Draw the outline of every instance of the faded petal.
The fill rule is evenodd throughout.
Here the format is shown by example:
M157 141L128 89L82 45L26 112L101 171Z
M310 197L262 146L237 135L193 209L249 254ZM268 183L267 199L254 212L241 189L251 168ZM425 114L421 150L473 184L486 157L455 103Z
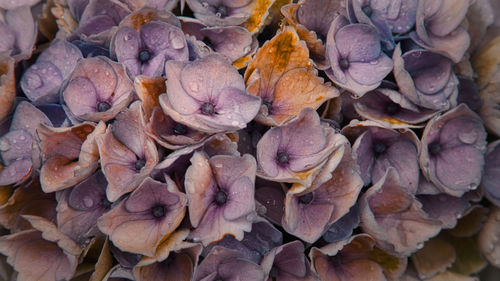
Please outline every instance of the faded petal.
M387 171L385 176L368 190L360 199L361 221L361 225L364 231L373 236L377 240L377 245L388 252L400 255L408 255L416 250L426 240L435 235L439 232L441 227L439 222L431 218L421 209L422 205L410 194L404 189L400 187L398 175L394 169L390 167Z
M60 233L54 224L34 216L25 216L32 224L36 229L22 231L11 235L3 236L0 240L0 251L4 254L8 256L8 263L12 265L18 273L17 278L21 280L40 280L46 281L69 280L75 272L78 262L78 258L81 252L81 248L69 238Z
M184 194L178 191L178 187L171 180L165 184L160 182L155 181L150 178L146 178L138 188L126 199L122 201L114 208L99 219L97 225L102 232L110 236L110 239L116 246L125 251L151 256L156 252L156 248L160 242L170 235L180 223L184 215L187 201Z
M433 118L427 125L422 138L422 152L420 156L420 164L424 175L442 191L451 195L458 196L469 190L474 189L480 184L481 175L484 163L484 155L486 148L486 133L480 118L465 105L461 104L456 108L440 116Z
M230 280L253 281L264 281L264 272L261 267L253 262L246 260L240 252L219 246L215 246L200 264L197 269L193 278L194 281L209 280L216 280L216 278L222 278Z
M101 120L107 121L113 118L128 105L132 98L133 86L121 64L112 61L104 57L93 57L79 60L72 74L62 90L62 97L70 112L75 118L97 122Z

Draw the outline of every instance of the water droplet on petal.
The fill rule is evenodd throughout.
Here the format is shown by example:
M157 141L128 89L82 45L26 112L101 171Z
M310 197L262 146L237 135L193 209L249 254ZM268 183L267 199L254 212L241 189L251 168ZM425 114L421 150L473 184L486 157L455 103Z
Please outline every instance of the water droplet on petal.
M478 136L476 131L465 131L459 133L458 137L461 142L467 144L472 144L477 140Z
M83 201L84 205L88 208L92 207L94 203L92 199L93 198L88 197L90 196L85 196L83 199Z
M0 142L0 151L6 151L10 149L10 145L8 141L9 140L3 139L1 139Z
M173 48L176 49L180 49L184 47L185 46L184 39L181 35L173 32L172 31L169 35L169 39Z
M199 90L199 84L194 82L190 84L190 87L191 91L196 92L200 91Z

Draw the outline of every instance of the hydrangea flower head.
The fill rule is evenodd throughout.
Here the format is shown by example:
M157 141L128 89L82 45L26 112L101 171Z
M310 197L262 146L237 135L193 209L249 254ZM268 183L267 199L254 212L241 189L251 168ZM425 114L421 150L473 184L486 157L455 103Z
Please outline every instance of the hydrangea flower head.
M213 54L189 63L174 61L166 62L167 93L160 96L160 103L164 112L176 121L203 132L214 133L245 128L247 123L251 121L256 115L261 103L260 98L248 94L243 83L243 79L236 69L221 55Z

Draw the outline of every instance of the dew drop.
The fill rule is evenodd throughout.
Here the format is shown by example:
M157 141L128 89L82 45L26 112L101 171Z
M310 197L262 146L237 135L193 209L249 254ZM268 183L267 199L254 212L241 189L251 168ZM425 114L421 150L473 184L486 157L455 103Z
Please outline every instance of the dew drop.
M172 31L169 35L169 39L173 48L176 49L180 49L184 47L185 46L184 39L180 34L177 34L173 32Z
M467 144L472 144L477 140L478 136L476 132L477 131L471 130L473 131L464 131L459 133L458 137L461 142Z
M190 87L191 91L196 92L200 91L199 90L199 84L195 82L194 82L190 84Z
M0 151L6 151L10 149L10 145L8 141L5 139L1 139L0 142Z
M92 207L94 203L92 199L93 198L88 197L90 196L85 196L83 199L83 201L84 205L88 208Z

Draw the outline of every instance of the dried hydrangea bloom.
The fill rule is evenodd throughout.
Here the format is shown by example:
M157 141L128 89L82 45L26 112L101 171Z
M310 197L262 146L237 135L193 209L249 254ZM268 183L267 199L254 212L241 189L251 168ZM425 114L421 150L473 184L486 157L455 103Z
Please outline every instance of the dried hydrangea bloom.
M199 143L206 139L209 135L191 128L183 124L175 122L174 120L167 115L163 113L162 109L156 106L153 110L151 117L145 128L147 134L163 147L174 150Z
M431 118L436 114L436 110L427 109L419 107L412 102L398 91L386 88L378 88L369 92L362 97L354 101L354 108L359 115L366 119L375 121L383 125L394 129L401 128L410 128L418 126L418 124L423 122Z
M53 193L49 194L43 192L38 181L33 180L31 182L17 188L7 202L0 207L0 224L11 231L12 233L33 228L23 217L23 215L34 215L45 218L51 221L55 221L56 215L56 210L57 202Z
M113 27L118 25L126 16L144 6L145 1L139 0L89 0L82 13L78 23L78 28L72 35L71 39L82 39L97 42L105 46L111 36L111 31Z
M363 181L358 173L356 165L348 152L349 155L345 156L346 160L342 161L335 169L328 180L317 180L323 177L317 176L310 189L300 192L296 192L294 187L287 192L285 203L285 214L282 220L282 227L289 233L309 243L313 243L323 235L331 225L345 215L355 203L363 185Z
M399 280L406 267L406 259L392 256L381 250L375 246L375 240L367 234L357 234L348 239L319 248L313 247L310 252L312 268L316 271L321 281L344 281L367 280L379 281L392 280Z
M484 154L486 150L486 132L479 116L473 112L465 105L462 104L454 109L449 111L441 116L437 116L428 122L422 137L422 152L419 159L421 168L423 173L429 181L436 185L443 192L455 196L460 196L465 192L476 188L480 184L484 163Z
M236 69L221 55L213 54L189 63L170 61L166 62L167 93L160 96L160 103L164 112L178 122L203 132L214 133L242 129L255 117L262 101L257 97L248 94L243 83L243 79Z
M202 41L216 52L228 57L232 62L236 62L239 59L252 54L258 48L258 43L255 37L245 28L238 26L207 27L204 24L197 20L192 18L182 17L180 19L182 24L182 28L185 33L193 36L198 40Z
M209 157L217 155L224 155L241 156L237 149L237 143L227 134L215 134L200 143L184 147L176 150L166 156L155 168L151 176L162 181L164 175L168 175L176 180L180 186L184 186L184 180L186 171L189 166L191 166L190 160L195 152L204 152Z
M18 273L17 280L34 280L47 281L70 280L74 274L78 263L78 259L82 251L80 247L73 241L60 232L55 225L41 218L34 216L25 216L24 218L30 221L35 229L23 231L0 237L0 252L8 257L7 261Z
M30 58L37 33L37 29L30 8L27 6L22 6L14 9L0 12L0 37L2 37L0 44L0 52L10 52L10 55L17 61Z
M458 218L462 217L464 213L471 205L469 196L465 195L461 197L457 197L453 196L443 193L437 194L421 194L417 195L417 199L422 205L422 209L431 217L436 219L440 222L443 229L449 229L455 227L457 223ZM443 204L444 201L447 204Z
M20 85L25 95L33 102L38 104L59 102L59 89L63 81L69 77L76 65L78 60L83 57L79 49L74 45L64 40L57 39L38 56L36 63L32 64L24 73L20 81Z
M192 280L202 248L200 244L184 242L178 249L170 251L167 258L163 260L152 262L152 261L147 264L141 264L133 268L133 274L136 281L156 281L171 280L188 281Z
M391 33L402 34L408 32L415 26L418 4L419 0L395 1L358 0L352 0L352 11L350 15L351 17L353 13L358 22L369 23L382 31L384 29L388 29ZM385 31L380 33L385 34Z
M2 169L0 172L0 185L18 184L27 179L33 170L32 155L33 151L32 146L36 128L39 124L52 125L51 121L47 117L44 113L28 102L22 100L18 105L12 119L9 130L6 134L0 137L0 153Z
M185 37L173 15L165 11L161 13L151 9L146 8L133 13L124 19L113 36L110 48L111 52L118 62L123 63L127 69L128 73L132 79L136 76L140 74L152 77L164 75L164 70L165 62L169 60L183 61L187 61L189 53Z
M73 72L64 85L61 90L63 100L68 109L68 116L83 120L98 122L99 120L107 121L113 118L130 103L133 97L133 85L129 79L123 66L104 57L93 57L79 60Z
M96 135L104 133L105 127L105 123L100 123L96 125L92 123L83 123L72 127L54 128L41 124L37 129L37 146L39 147L41 160L40 181L42 188L45 192L51 192L61 190L73 186L91 175L98 167L99 154L96 142Z
M208 26L233 26L242 24L251 16L254 0L236 0L238 1L230 0L186 0L187 4L194 14L194 16Z
M500 168L500 141L498 140L494 142L489 144L485 157L485 162L484 173L482 177L481 187L484 192L486 197L497 206L500 206Z
M331 67L324 71L330 79L338 85L348 90L358 97L362 96L367 92L374 89L379 86L384 77L392 71L393 63L391 59L382 52L380 41L377 31L372 27L366 24L349 24L345 17L339 16L334 20L327 36L326 49L326 54Z
M295 182L300 183L306 187L310 186L313 177L317 174L333 152L343 146L345 139L342 135L338 134L327 124L321 123L318 115L315 110L306 107L297 118L286 125L281 127L275 127L266 132L257 145L257 159L259 167L258 173L259 177L275 181L286 182Z
M98 220L97 225L103 233L109 235L111 241L120 249L126 251L151 256L155 254L157 246L176 229L184 217L187 200L184 194L179 191L177 186L172 180L168 180L167 183L162 183L147 177L141 184L129 197L122 201L110 211L105 214Z
M422 205L413 195L403 188L400 182L398 174L394 168L390 167L382 178L366 191L360 198L359 203L361 214L361 226L363 230L374 238L380 248L390 253L407 256L423 246L423 242L436 235L441 229L441 223L438 221L429 217L422 209Z
M310 264L307 258L304 254L304 246L298 239L275 248L265 255L261 263L267 277L266 280L270 281L274 280L279 281L283 281L287 280L294 281L316 281L318 279L314 272L310 269Z
M458 92L458 80L453 71L452 66L452 62L447 58L437 53L420 49L411 50L401 55L401 50L399 44L393 53L394 67L394 75L402 94L416 105L433 110L445 110L456 105Z
M266 253L267 254L272 249L281 245L283 240L282 233L270 223L264 219L258 218L256 222L253 223L251 232L245 233L244 238L240 241L236 240L233 236L227 235L220 241L211 244L203 250L208 253L214 246L221 246L230 249L238 250L246 259L259 264Z
M158 153L154 141L147 137L144 131L140 102L134 102L129 108L118 114L115 120L107 129L105 133L96 137L96 141L99 149L102 170L108 182L106 192L108 200L112 202L116 201L123 195L134 190L152 171L158 162Z
M313 67L306 44L301 40L296 32L292 27L286 26L285 28L262 46L245 71L245 82L248 90L252 95L259 96L262 100L262 105L256 119L260 123L271 126L280 126L297 116L301 110L308 107L317 109L326 101L339 95L338 91L328 83L323 83L323 79L317 76L317 71Z
M422 279L427 279L432 277L439 273L444 271L454 263L456 259L456 252L453 246L445 240L438 236L426 242L423 248L414 253L411 257L412 262L418 275Z
M345 13L345 5L344 1L338 0L306 0L299 3L287 4L281 8L281 12L289 24L295 28L300 38L305 41L310 52L310 56L311 58L319 69L323 69L328 68L328 63L325 54L325 48L326 38L332 21L337 15Z
M70 189L65 190L60 194L57 207L57 224L60 231L77 242L81 244L87 239L93 236L100 236L96 225L97 219L111 208L111 204L106 197L106 190L107 182L101 171L97 171L85 180Z
M218 155L208 158L205 153L195 152L191 160L192 165L187 169L184 184L189 203L189 213L191 224L194 228L189 237L195 241L199 241L206 245L221 239L227 234L231 234L238 240L242 240L245 232L250 231L255 215L254 187L256 166L255 159L249 155L242 156Z
M15 60L9 55L5 53L0 54L0 120L4 120L10 112L14 104L15 99L16 95L16 88L15 65Z
M418 157L420 150L420 143L417 137L413 131L408 129L395 130L383 127L379 124L368 121L361 122L352 122L341 131L351 140L355 140L352 147L354 156L360 169L360 173L365 185L379 181L384 175L389 167L394 167L399 175L399 177L404 188L413 194L417 191L419 180L419 172Z
M244 258L242 254L235 250L225 248L220 246L215 246L200 264L198 267L192 280L194 281L209 280L230 280L253 281L264 281L265 275L263 269L259 265Z
M470 43L470 38L466 29L460 25L464 19L470 4L472 0L461 0L457 1L449 0L424 0L419 1L416 18L416 31L410 32L410 37L418 44L424 48L440 53L446 56L456 63L461 60Z

